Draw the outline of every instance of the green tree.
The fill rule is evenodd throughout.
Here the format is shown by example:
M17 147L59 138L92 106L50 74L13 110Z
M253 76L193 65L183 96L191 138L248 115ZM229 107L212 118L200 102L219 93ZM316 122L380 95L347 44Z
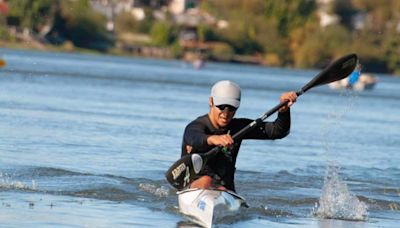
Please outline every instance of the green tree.
M37 32L39 31L41 26L45 25L50 20L53 15L53 11L54 1L50 0L13 0L9 2L9 17L15 19L13 20L19 21L20 27L27 28L32 31Z
M151 29L152 26L154 22L154 17L153 19L152 13L149 9L145 9L145 15L146 15L144 19L140 21L136 20L134 16L132 14L128 12L124 12L117 15L115 22L115 29L117 33L123 33L127 32L136 33L146 33L146 34L150 33Z
M150 34L153 42L156 45L162 46L166 46L172 43L174 40L173 32L172 27L169 23L163 22L157 22L153 24Z
M219 39L218 35L215 34L214 30L207 25L203 24L201 24L197 26L197 34L198 40L202 42L211 41L219 41Z
M280 60L277 62L287 63L291 61L290 53L288 45L289 43L288 35L293 30L302 26L309 20L316 20L315 15L315 1L301 0L268 1L262 0L210 0L203 4L202 8L221 18L226 19L229 23L229 28L225 29L215 30L215 34L218 36L220 41L226 42L231 45L237 54L250 54L267 53L279 56Z
M234 0L212 0L203 5L203 8L208 9L212 13L229 21L229 28L225 29L214 29L213 34L217 37L216 40L228 43L232 47L233 47L236 53L243 54L253 54L262 52L263 47L258 41L259 32L258 31L259 26L256 23L258 17L263 14L261 9L256 5L264 3L262 0L250 0L246 1Z
M308 24L305 29L299 29L291 33L291 48L295 67L305 68L314 67L324 67L327 63L327 61L344 54L348 53L352 45L351 37L348 31L344 26L338 25L326 27L324 30L321 30L313 24Z
M54 40L54 43L58 44L63 42L64 40L68 40L72 41L74 45L78 47L96 49L102 51L106 51L109 47L113 45L113 40L109 35L105 28L106 22L106 18L102 15L92 10L88 0L76 0L74 1L59 1L57 5L54 17L54 25L48 36L49 40Z
M132 14L127 12L124 12L117 15L115 21L115 31L118 33L122 33L131 32L135 31L138 26L139 22L138 23Z
M385 60L390 71L396 73L396 74L400 74L400 41L396 35L398 34L393 34L395 35L389 35L386 40L384 48L384 52Z
M312 17L315 12L316 6L314 1L304 0L282 0L280 1L265 1L265 8L264 12L267 19L272 20L276 25L279 32L282 36L288 36L292 30L304 25L308 19L312 18Z
M352 3L352 1L344 0L336 0L333 2L332 11L331 13L335 14L339 16L341 21L341 24L349 28L352 28L353 26L352 21L354 16L357 12L357 11Z

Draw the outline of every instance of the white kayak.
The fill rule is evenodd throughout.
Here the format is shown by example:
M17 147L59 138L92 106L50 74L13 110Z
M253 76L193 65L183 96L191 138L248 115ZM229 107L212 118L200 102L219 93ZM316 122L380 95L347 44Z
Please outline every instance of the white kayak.
M179 207L180 212L188 217L188 219L195 223L205 227L211 227L214 222L220 219L237 214L242 207L248 207L244 198L237 194L231 191L214 190L204 189L198 189L189 189L177 192L178 195Z

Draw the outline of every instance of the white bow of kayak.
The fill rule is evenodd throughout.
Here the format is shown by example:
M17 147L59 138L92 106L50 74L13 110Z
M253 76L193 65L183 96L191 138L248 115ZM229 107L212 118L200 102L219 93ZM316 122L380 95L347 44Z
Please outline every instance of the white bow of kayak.
M179 207L180 212L185 215L193 222L205 227L212 227L212 224L220 219L237 214L240 209L244 207L248 207L244 198L241 196L231 191L214 190L206 189L198 189L189 189L177 192L178 195Z

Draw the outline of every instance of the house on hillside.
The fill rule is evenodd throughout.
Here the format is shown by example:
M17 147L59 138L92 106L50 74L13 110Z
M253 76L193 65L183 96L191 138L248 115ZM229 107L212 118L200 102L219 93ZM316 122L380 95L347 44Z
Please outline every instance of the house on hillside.
M326 27L328 26L337 24L341 22L342 18L338 15L334 13L330 12L332 11L332 6L336 3L334 2L338 0L317 0L316 2L318 7L317 12L318 17L319 15L320 25L322 27ZM351 26L356 30L360 30L364 28L367 24L368 22L368 14L365 12L357 12L352 15L351 20Z
M323 27L327 27L327 26L336 24L340 22L340 20L339 16L330 12L331 5L333 4L334 0L317 0L316 2L318 7L317 12L320 22L320 26Z
M136 20L140 21L146 18L145 8L150 8L156 10L160 9L162 7L167 6L169 0L91 0L90 2L93 9L101 13L107 17L108 21L106 26L108 31L114 31L114 22L115 18L119 13L126 12L130 12L134 16Z

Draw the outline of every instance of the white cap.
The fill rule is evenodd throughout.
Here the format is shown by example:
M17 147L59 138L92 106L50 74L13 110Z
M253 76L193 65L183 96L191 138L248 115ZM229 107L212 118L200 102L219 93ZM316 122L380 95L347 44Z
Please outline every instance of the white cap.
M235 83L227 80L223 80L225 81L220 81L215 84L214 85L211 90L211 96L213 99L214 105L230 105L236 108L238 108L240 104L241 94L241 90L239 86Z

